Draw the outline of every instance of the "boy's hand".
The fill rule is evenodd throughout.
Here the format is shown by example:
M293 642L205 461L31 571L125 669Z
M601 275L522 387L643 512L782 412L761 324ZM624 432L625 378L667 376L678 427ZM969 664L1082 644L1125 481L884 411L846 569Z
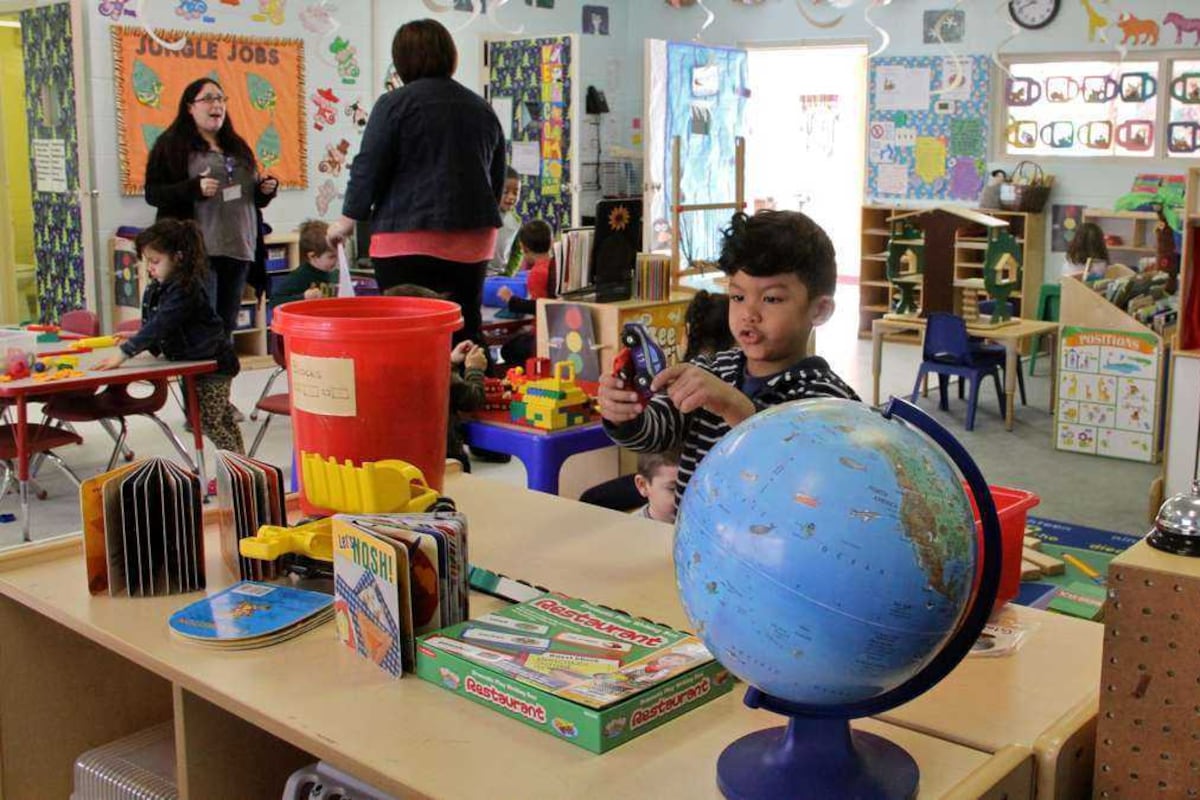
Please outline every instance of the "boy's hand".
M672 402L680 412L686 414L702 408L721 417L729 426L734 426L753 415L757 410L752 401L736 388L709 372L691 364L679 364L668 368L656 375L651 385L652 391L659 392L665 390Z
M472 348L475 347L474 343L468 340L464 340L454 347L451 352L450 359L452 365L462 365L465 361Z
M497 291L497 296L502 302L507 303L513 296L513 291L507 286L501 286Z
M97 370L112 370L120 367L128 358L123 352L119 352L115 355L111 356L96 364L93 368Z
M322 290L313 283L304 293L304 298L308 300L319 299L323 296Z
M614 424L622 424L633 420L640 416L644 409L643 404L637 392L626 389L624 381L610 374L602 375L599 382L599 397L600 411L602 418Z
M467 369L479 370L483 371L487 369L487 356L485 350L479 346L472 345L470 351L466 354L465 365Z

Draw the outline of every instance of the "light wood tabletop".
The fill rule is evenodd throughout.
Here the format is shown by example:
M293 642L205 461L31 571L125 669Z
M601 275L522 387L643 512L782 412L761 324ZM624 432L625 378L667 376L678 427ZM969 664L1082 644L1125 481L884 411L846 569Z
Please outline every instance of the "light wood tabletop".
M24 621L30 609L173 684L177 732L185 797L235 796L207 793L223 776L198 764L216 761L226 774L268 759L262 743L231 725L253 727L397 795L408 797L716 797L715 762L722 749L741 734L780 723L779 717L742 706L741 689L603 756L594 755L449 694L412 676L396 681L336 643L332 624L264 650L228 653L191 646L168 633L166 618L195 597L129 598L89 597L80 547L66 540L31 552L17 550L0 558L0 655L0 742L5 796L19 800L44 777L35 770L56 767L74 738L61 736L63 726L101 726L112 713L105 691L76 697L56 696L54 678L60 670L101 671L101 664L72 663L64 644L33 652L53 631ZM471 520L471 560L490 569L680 627L689 626L674 588L671 527L468 476L449 476L446 490ZM1068 630L1038 611L1027 613L1042 624L1021 654L1001 661L967 661L933 692L894 714L899 722L859 720L855 727L881 734L909 750L922 768L920 797L1001 797L978 788L1002 786L1012 800L1028 796L1034 774L1027 740L1075 696L1086 693L1087 676L1077 673L1048 677L1069 660L1052 658L1051 644ZM922 728L951 730L959 717L969 726L996 723L996 735L974 734L985 747L965 745L959 735L929 735ZM209 537L209 592L231 582ZM20 668L22 652L60 653L51 670ZM473 614L486 613L500 601L473 594ZM1050 681L1044 692L1002 683ZM1079 642L1062 641L1064 653Z

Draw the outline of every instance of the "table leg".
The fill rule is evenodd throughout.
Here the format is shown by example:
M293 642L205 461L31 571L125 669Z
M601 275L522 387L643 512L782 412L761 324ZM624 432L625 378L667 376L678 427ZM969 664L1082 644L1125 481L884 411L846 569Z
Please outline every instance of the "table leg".
M1005 423L1007 431L1012 431L1014 427L1015 405L1015 397L1017 389L1017 379L1019 340L1011 339L1005 341L1006 352L1005 373L1005 400L1006 408Z
M527 485L530 489L554 495L559 494L559 479L562 461L551 452L552 448L543 446L534 448L530 458L523 459L527 474Z
M183 378L186 392L186 410L189 422L192 427L195 462L202 493L207 500L208 483L203 449L204 447L196 387L196 376L189 375Z
M872 364L873 386L873 405L878 405L880 401L880 391L881 361L883 342L883 331L874 325L872 327Z
M22 522L22 531L23 541L27 542L31 541L30 528L29 486L30 480L30 457L28 441L28 426L26 398L22 395L17 397L17 420L15 441L17 458L17 475L19 487L19 494Z

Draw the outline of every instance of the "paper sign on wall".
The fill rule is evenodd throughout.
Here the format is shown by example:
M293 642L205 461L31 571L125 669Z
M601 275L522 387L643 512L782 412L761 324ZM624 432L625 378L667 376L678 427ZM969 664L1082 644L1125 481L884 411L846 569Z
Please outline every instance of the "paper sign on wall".
M902 195L906 194L909 178L909 169L907 165L899 164L880 164L878 168L877 187L880 194Z
M930 107L931 85L931 69L924 67L885 66L878 69L874 90L875 94L875 108L879 110L926 110Z
M68 191L65 142L60 139L33 139L32 144L36 189L40 193L64 193Z
M512 142L511 167L520 174L527 176L539 176L541 171L541 163L540 142Z
M512 97L493 97L491 100L491 105L502 126L503 134L506 140L511 140L512 136L513 114L514 107Z
M290 376L292 403L295 409L309 413L328 416L357 417L355 370L354 360L349 358L333 358L306 356L293 353L290 357Z
M931 137L918 137L915 146L915 170L918 176L929 184L946 174L946 145L943 139Z
M982 120L973 118L964 118L951 120L950 155L955 156L983 156L985 152L983 125Z

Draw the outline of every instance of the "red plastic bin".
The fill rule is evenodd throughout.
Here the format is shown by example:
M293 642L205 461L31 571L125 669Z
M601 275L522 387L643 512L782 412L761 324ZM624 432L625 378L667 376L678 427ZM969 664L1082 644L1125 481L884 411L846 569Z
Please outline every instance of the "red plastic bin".
M994 607L998 608L1019 594L1023 543L1029 510L1041 503L1037 494L1025 490L989 485L997 510L1002 534L1002 566L1000 582ZM973 494L964 483L974 513L977 532L982 548L982 525Z

